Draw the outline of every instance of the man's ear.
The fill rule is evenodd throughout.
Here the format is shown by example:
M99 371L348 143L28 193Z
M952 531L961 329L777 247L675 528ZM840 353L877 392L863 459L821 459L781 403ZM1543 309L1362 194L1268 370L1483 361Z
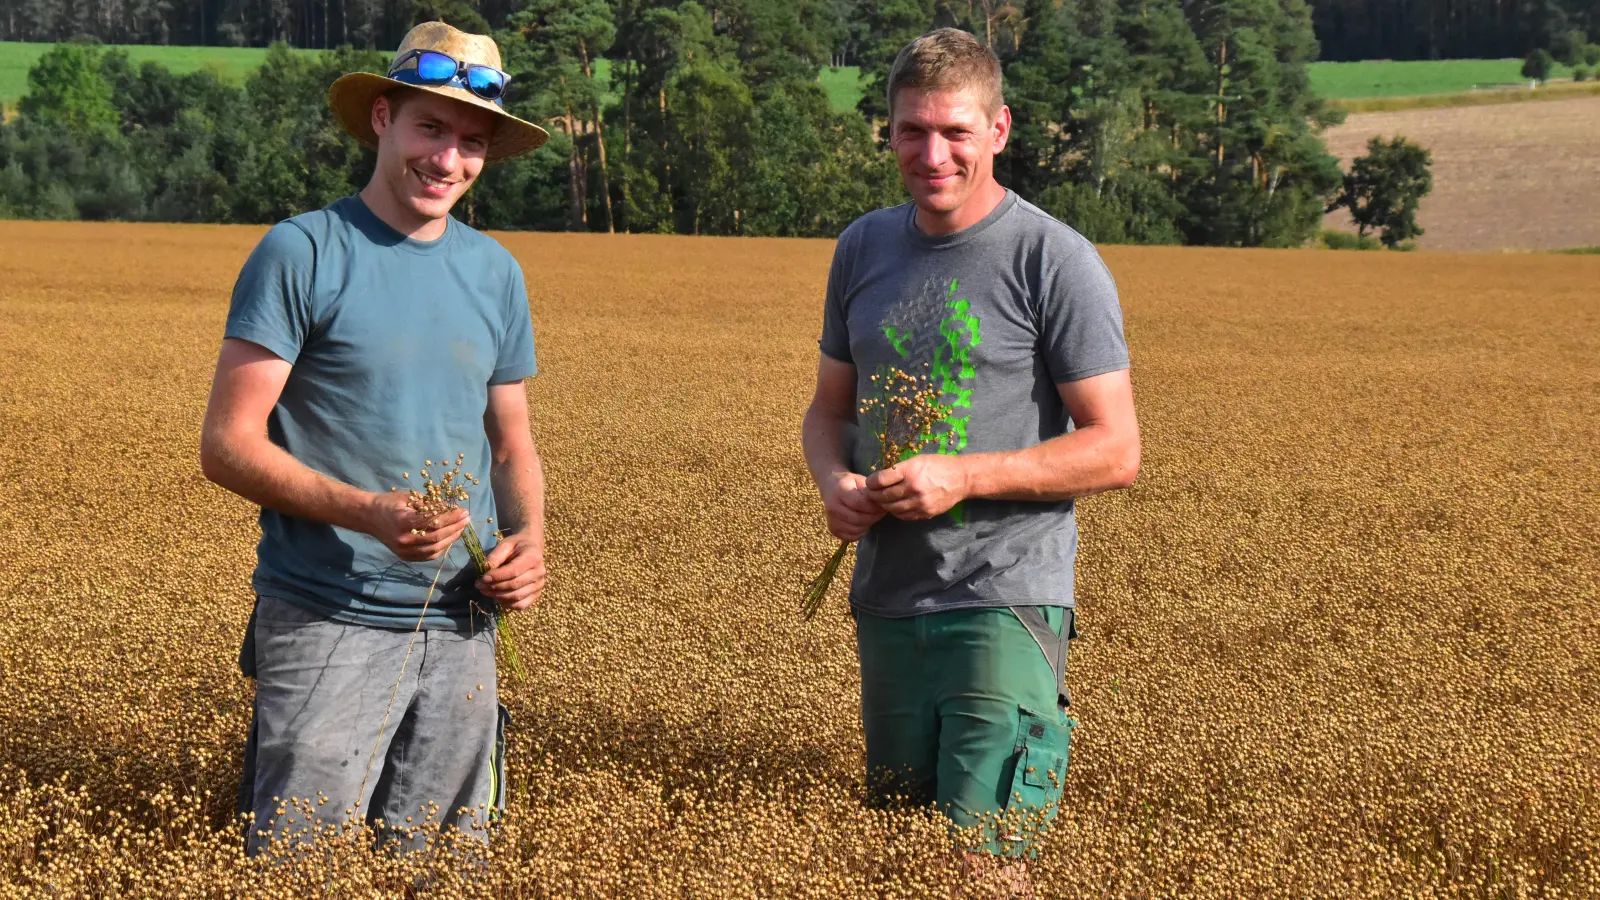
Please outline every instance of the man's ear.
M374 101L371 113L371 123L374 133L380 137L385 133L392 121L392 110L388 96L379 95Z
M1003 106L997 114L994 121L995 137L993 152L997 154L1003 151L1008 141L1012 123L1012 117L1008 106Z

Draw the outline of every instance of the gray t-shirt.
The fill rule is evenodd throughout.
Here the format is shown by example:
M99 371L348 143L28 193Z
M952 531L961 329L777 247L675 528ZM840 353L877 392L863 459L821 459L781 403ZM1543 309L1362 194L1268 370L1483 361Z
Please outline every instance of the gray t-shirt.
M857 403L873 395L873 376L893 366L913 374L927 373L951 412L937 427L926 451L952 454L1021 450L1065 433L1073 427L1055 386L1129 367L1115 282L1091 242L1008 190L1001 204L979 223L953 235L930 237L916 229L912 203L871 213L854 222L840 237L830 273L820 350L857 368ZM850 601L859 610L893 618L955 609L1006 606L1073 606L1073 565L1077 542L1073 501L1043 502L970 499L931 521L909 522L886 516L859 543ZM856 471L866 474L879 468L880 447L870 427L859 430L853 461Z
M433 477L442 477L439 463L465 453L462 468L482 482L468 488L471 517L486 546L493 546L495 507L490 481L490 449L484 427L489 385L517 382L536 373L533 332L523 276L517 261L495 241L450 218L444 235L430 243L407 238L378 219L358 197L346 197L321 210L296 216L270 229L249 257L235 286L224 335L260 345L293 365L288 380L268 420L268 437L307 467L369 492L406 491L405 472L420 487L423 462L434 460ZM254 591L348 623L412 629L437 571L440 575L424 627L458 627L469 623L476 573L459 541L444 562L406 563L370 535L263 509Z

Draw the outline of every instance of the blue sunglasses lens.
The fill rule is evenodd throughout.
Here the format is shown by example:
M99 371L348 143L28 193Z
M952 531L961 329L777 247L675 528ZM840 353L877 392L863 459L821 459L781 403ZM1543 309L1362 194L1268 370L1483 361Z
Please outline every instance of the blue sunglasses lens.
M471 66L468 71L468 83L471 90L478 95L490 100L497 99L501 94L504 88L504 80L502 74L485 66Z
M420 54L417 63L417 74L423 80L431 82L447 82L455 77L457 70L457 62L446 55L431 52Z

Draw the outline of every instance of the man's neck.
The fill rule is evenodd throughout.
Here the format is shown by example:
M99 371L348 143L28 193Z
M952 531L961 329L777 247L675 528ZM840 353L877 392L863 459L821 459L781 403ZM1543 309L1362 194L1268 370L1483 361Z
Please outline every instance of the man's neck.
M377 218L407 238L426 242L440 239L447 229L448 217L433 219L423 217L395 201L391 192L385 189L375 177L360 193L360 199Z
M991 176L958 208L947 213L932 213L919 206L916 211L915 220L918 230L929 237L941 237L957 233L980 222L1000 205L1006 194L1006 189Z

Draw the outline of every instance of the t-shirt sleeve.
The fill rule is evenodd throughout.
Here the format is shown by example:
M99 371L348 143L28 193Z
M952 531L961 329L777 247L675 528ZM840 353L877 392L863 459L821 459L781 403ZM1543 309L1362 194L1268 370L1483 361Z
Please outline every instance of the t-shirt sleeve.
M1109 270L1092 246L1085 242L1067 255L1046 279L1041 299L1041 344L1052 381L1061 384L1129 368L1129 360L1116 284Z
M508 293L507 330L501 343L495 369L490 380L491 384L515 383L536 374L537 367L530 307L522 269L513 260L510 267L510 283Z
M315 262L315 249L309 236L296 225L284 221L270 229L253 250L242 269L234 287L224 337L244 340L260 346L293 364L310 336L315 322L312 285Z
M848 258L854 243L852 231L847 230L837 242L830 270L826 292L822 333L819 344L822 353L840 362L853 363L848 330L847 311L844 298L848 288L847 281Z

